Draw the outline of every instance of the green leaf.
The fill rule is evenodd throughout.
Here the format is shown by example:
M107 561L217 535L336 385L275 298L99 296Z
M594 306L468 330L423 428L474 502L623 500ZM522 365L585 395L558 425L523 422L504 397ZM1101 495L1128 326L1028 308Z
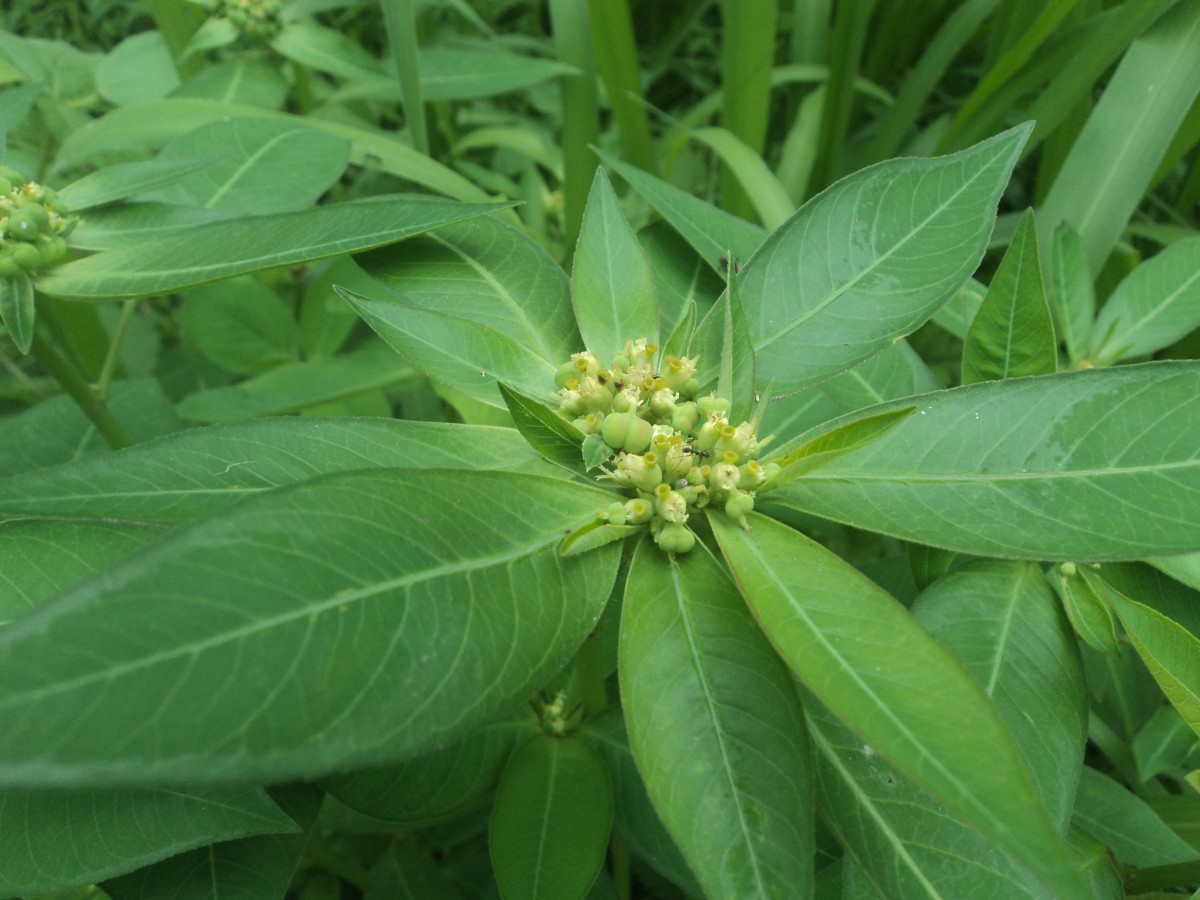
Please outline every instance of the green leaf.
M1022 376L1057 372L1057 343L1050 311L1046 300L1037 248L1037 239L1032 209L1027 211L1022 217L1008 249L966 334L963 352L962 380L964 384Z
M287 414L370 390L417 380L417 374L392 353L382 348L375 348L344 355L280 366L241 383L202 390L185 398L177 407L180 416L187 420L206 423L230 422L259 416Z
M301 828L300 833L258 836L223 842L175 856L149 867L104 883L104 892L114 900L155 900L168 896L178 900L244 900L284 896L302 859L302 854L311 837L323 794L308 784L294 784L270 789L272 797Z
M621 708L613 707L585 724L584 730L604 759L612 778L615 803L614 830L638 857L647 863L657 872L675 884L689 897L702 897L702 892L687 864L654 809L630 750L624 717Z
M1200 553L1189 554L1176 556L1151 558L1147 560L1153 566L1178 581L1191 587L1196 590L1200 590Z
M1120 654L1116 623L1110 610L1098 594L1089 579L1077 569L1074 563L1063 563L1055 569L1052 577L1067 616L1075 633L1089 646L1100 653Z
M333 285L340 284L361 293L370 289L370 280L348 255L336 259L326 266L308 283L299 315L298 337L304 356L310 358L333 355L340 349L358 322L358 316L336 291Z
M622 349L626 341L645 338L653 344L659 341L659 322L654 277L644 253L623 215L617 198L602 168L597 170L584 213L571 281L572 302L584 344L606 364Z
M742 269L741 293L758 357L760 381L775 379L777 393L788 393L819 382L881 351L928 320L963 284L981 260L995 220L996 205L1030 128L1022 125L960 154L930 159L902 159L880 164L842 180L809 202L769 238Z
M1097 275L1145 193L1170 141L1200 90L1200 0L1180 0L1130 45L1075 141L1039 211L1039 218L1050 227L1063 220L1071 223L1080 234L1091 274Z
M377 247L438 227L499 209L498 205L463 204L385 196L300 211L214 222L166 231L133 245L107 251L57 267L36 279L36 288L47 294L87 300L105 300L178 291L236 275Z
M398 469L337 474L255 498L186 528L0 631L0 784L88 785L305 778L418 754L462 736L517 703L563 665L594 627L616 576L616 548L564 561L555 550L564 528L591 518L606 492L541 476L431 469ZM484 509L479 497L510 497L511 506Z
M1126 596L1119 590L1103 582L1110 589L1105 597L1120 619L1134 647L1167 697L1190 727L1200 736L1200 639L1176 622L1153 609Z
M382 65L356 41L348 35L311 21L291 22L271 42L272 49L288 59L307 67L351 80L376 77L384 73Z
M202 156L194 157L178 156L174 158L158 158L153 160L114 164L87 175L59 190L59 197L72 212L77 212L128 198L135 194L167 185L212 165L218 156Z
M194 429L111 454L100 454L66 465L0 480L0 516L15 524L17 520L75 521L92 525L123 522L133 526L189 522L256 495L331 473L373 468L491 469L556 474L562 470L543 463L514 429L379 419L319 419L279 418Z
M633 187L640 194L678 231L715 272L724 272L720 259L731 253L736 264L749 260L768 234L761 227L734 216L683 191L607 153L598 150L597 155Z
M254 215L300 210L311 206L339 179L349 161L350 144L345 138L292 121L272 118L235 118L206 123L169 143L158 156L160 160L217 157L216 162L169 185L143 195L140 199L208 208L216 208Z
M1139 265L1119 284L1101 310L1092 331L1093 341L1088 355L1098 364L1109 364L1122 358L1147 356L1176 342L1200 326L1200 238L1193 238L1173 244L1151 259Z
M647 539L639 543L627 581L621 624L619 668L622 700L633 755L655 808L709 897L809 896L812 883L813 828L809 752L801 708L789 675L759 631L724 569L702 543L672 563Z
M172 98L190 98L225 102L241 106L258 107L262 110L275 112L283 107L290 87L279 68L259 59L236 56L207 65L173 92Z
M1130 744L1139 778L1144 783L1159 774L1184 768L1187 759L1200 747L1200 739L1173 707L1164 703L1138 732Z
M0 321L9 334L20 353L28 355L32 344L36 311L33 284L28 274L23 271L14 277L0 276Z
M1200 858L1199 853L1171 831L1145 803L1110 778L1089 767L1084 767L1079 787L1074 817L1077 824L1109 847L1120 862L1140 868L1184 862Z
M379 820L411 826L447 819L478 805L495 789L505 765L516 747L537 732L536 721L527 710L484 726L453 745L391 767L367 769L322 780L321 786L348 807Z
M96 91L113 104L120 105L162 99L179 86L179 74L166 41L160 31L144 31L125 38L99 60L96 69Z
M599 518L572 531L564 537L559 546L559 552L564 556L575 556L618 541L644 530L644 526L610 524Z
M584 439L582 445L582 452L585 469L589 471L603 464L613 457L615 452L604 440L601 434L589 434Z
M41 790L13 788L0 790L0 892L3 896L50 893L88 884L141 867L192 848L256 834L296 832L299 828L272 802L261 788L141 791Z
M757 401L755 352L748 328L745 313L739 298L738 276L731 271L727 289L707 317L701 322L693 339L691 353L716 364L716 390L718 395L731 400L730 420L741 423L750 417Z
M899 603L851 566L795 530L753 513L748 534L721 515L708 518L742 593L773 645L802 682L840 719L910 777L1036 873L1050 887L1066 896L1084 896L1080 860L1065 844L1036 792L1013 738L983 690L946 649L919 626ZM954 729L946 729L945 710L954 710Z
M907 406L851 421L808 440L786 454L770 459L780 467L780 471L763 486L762 492L778 489L836 459L868 445L912 415L917 409L913 406Z
M513 756L503 772L489 824L489 843L496 880L502 897L542 900L583 900L604 863L613 817L613 796L606 764L582 734L561 738L545 734L530 739Z
M131 246L145 239L158 236L165 230L230 219L235 215L225 211L151 203L134 203L133 202L90 210L70 236L70 246L84 250L108 250Z
M1003 850L953 814L882 758L872 745L864 742L819 703L815 701L805 703L806 716L815 750L818 804L838 840L857 863L874 890L867 889L861 897L945 898L965 895L975 900L1010 900L1015 897L1049 900L1053 895L1028 872L1015 864Z
M688 320L698 312L702 315L712 307L724 289L723 281L711 268L666 221L659 221L637 232L654 274L658 295L660 322L660 334L665 340L663 352L679 356L686 352L687 339L694 323Z
M1095 294L1082 241L1078 233L1069 222L1061 221L1054 230L1051 258L1051 307L1058 333L1063 336L1069 358L1073 362L1083 359L1089 345L1096 305Z
M1200 436L1200 366L1193 362L1172 362L1089 370L982 384L895 402L873 411L873 415L918 403L918 411L869 445L773 492L770 501L864 528L939 547L981 555L1063 560L1132 558L1200 550ZM1163 421L1169 421L1169 439L1163 439Z
M969 563L949 573L920 595L911 610L919 622L967 667L997 706L1033 778L1034 787L1061 832L1068 826L1086 743L1087 703L1082 666L1074 637L1040 568L1033 563L989 560Z
M10 475L66 462L97 453L106 454L111 450L75 402L65 394L49 399L26 411L0 419L0 473ZM107 407L136 443L178 430L181 424L170 402L157 382L152 377L116 381L110 388Z
M441 228L437 232L356 257L357 264L405 306L468 320L506 336L529 353L556 367L581 346L569 304L570 285L561 267L527 235L489 216ZM533 392L553 388L548 380ZM374 299L381 299L379 292L365 292ZM474 369L484 368L483 360Z
M229 280L219 285L204 286L188 292L183 308L183 324L185 333L206 358L229 371L240 374L256 374L294 360L297 355L297 328L288 308L277 294L258 280L247 276Z
M499 386L500 392L518 430L534 450L549 461L576 473L585 474L581 447L586 435L543 402L500 382Z
M475 99L524 89L561 75L576 73L575 69L560 62L497 51L493 45L480 45L469 48L435 47L422 48L420 55L421 90L425 101L440 101ZM401 95L395 78L373 80L351 86L335 95L341 100L365 96L376 99L399 100Z

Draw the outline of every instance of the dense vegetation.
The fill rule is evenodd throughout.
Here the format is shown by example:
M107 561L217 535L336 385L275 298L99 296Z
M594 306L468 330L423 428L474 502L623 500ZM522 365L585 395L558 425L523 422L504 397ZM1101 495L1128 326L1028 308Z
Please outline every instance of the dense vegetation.
M0 26L0 896L295 898L1097 898L1200 895L1200 0L662 0L188 0L8 1Z

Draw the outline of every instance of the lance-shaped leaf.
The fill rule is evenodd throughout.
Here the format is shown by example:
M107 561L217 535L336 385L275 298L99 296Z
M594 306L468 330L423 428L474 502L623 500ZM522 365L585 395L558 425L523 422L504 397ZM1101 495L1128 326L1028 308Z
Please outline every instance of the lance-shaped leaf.
M88 884L141 867L195 847L256 834L297 832L297 825L280 810L260 788L232 788L213 790L101 791L82 789L8 789L0 790L0 894L5 896L50 893Z
M602 169L597 170L584 213L572 271L571 292L577 322L586 347L607 364L628 340L646 338L654 344L659 340L659 322L654 277L645 254L621 211L618 199Z
M753 621L721 565L702 544L672 564L649 540L640 542L627 581L621 624L619 673L630 746L652 802L707 895L721 897L808 896L811 891L813 842L811 770L801 708L789 675Z
M506 381L532 394L540 392L553 382L555 366L522 343L491 327L473 320L409 306L392 298L368 297L336 285L336 292L391 346L432 379L481 403L503 409L504 403L496 387L498 381Z
M1119 284L1100 311L1092 331L1093 341L1089 355L1100 364L1107 364L1126 357L1142 357L1173 344L1200 326L1200 238L1193 238L1173 244L1151 259L1139 265Z
M721 298L699 326L693 339L690 351L692 356L699 356L708 378L708 385L702 385L702 391L715 380L717 395L731 399L730 420L739 423L749 418L756 402L756 367L754 347L748 329L746 317L739 297L738 276L731 271L727 288Z
M1130 745L1139 779L1143 783L1166 771L1184 768L1187 760L1200 746L1200 737L1190 728L1173 706L1164 703L1136 735Z
M333 419L277 418L191 430L138 445L117 453L92 456L76 462L0 480L0 517L8 521L31 518L99 524L124 521L130 525L189 522L253 495L327 474L357 469L422 467L535 471L545 475L560 471L543 463L514 429L382 419Z
M581 345L569 304L570 290L567 276L556 262L528 236L492 217L478 217L354 258L363 270L406 306L437 312L479 323L506 336L556 367Z
M22 272L14 277L0 276L0 322L8 332L19 352L23 354L29 353L33 338L36 311L33 284L28 273Z
M584 735L577 734L563 738L542 734L529 739L511 758L501 778L489 826L489 844L497 883L502 896L532 900L583 900L603 865L613 818L613 798L609 775L603 760Z
M135 194L166 186L213 164L219 158L216 154L207 156L165 158L116 164L88 174L58 191L60 199L73 212L122 200Z
M1050 888L1068 896L1084 896L1082 862L1065 843L1038 797L1013 739L987 695L956 658L924 630L898 602L851 566L798 532L755 513L748 534L720 515L708 518L741 591L772 644L809 690L849 727L923 787L1038 875ZM946 729L946 710L953 710L955 728Z
M1200 854L1177 835L1143 801L1110 778L1087 766L1080 782L1074 821L1111 849L1120 862L1142 868L1197 860Z
M732 215L681 190L609 154L597 151L602 160L619 174L678 231L714 271L723 273L750 259L768 234L761 227ZM721 260L730 254L734 257L722 264Z
M869 445L773 492L770 501L864 528L931 545L981 555L1060 560L1134 558L1200 550L1200 390L1200 365L1194 362L1169 362L1091 370L981 384L894 402L871 411L873 415L916 403L919 410Z
M298 833L262 835L227 841L184 853L104 883L104 892L114 900L153 900L168 896L181 900L283 897L292 880L313 830L323 798L323 793L309 784L294 784L270 789L272 798L300 828Z
M1058 333L1063 337L1069 358L1073 361L1081 360L1087 351L1096 307L1095 294L1082 241L1078 233L1068 221L1061 221L1054 230L1050 268L1051 283L1050 302Z
M516 747L538 733L536 720L527 709L476 730L459 742L395 766L365 769L346 775L323 779L321 786L346 806L375 819L407 825L434 822L463 812L480 803L492 793L508 760Z
M1031 127L1022 125L958 154L930 159L902 159L879 164L842 180L806 204L764 243L742 270L742 297L758 357L760 381L774 379L776 392L787 393L824 380L881 351L925 322L957 291L979 264L994 223L997 203Z
M928 898L970 897L974 900L1008 900L1015 897L1048 899L1054 895L1031 874L1014 863L1000 848L946 808L889 763L815 699L804 706L816 757L818 801L825 819L876 891L865 896Z
M1082 666L1074 636L1039 566L1026 562L989 560L969 563L941 578L918 598L912 609L914 616L966 666L996 705L1013 736L1031 774L1037 793L1061 831L1067 830L1086 743L1087 703Z
M964 384L1028 375L1048 374L1057 371L1057 345L1051 313L1046 299L1038 253L1033 211L1029 209L1022 217L1007 251L967 332L963 352L962 380Z
M582 446L586 435L543 402L501 382L499 386L500 392L518 430L534 450L549 461L573 472L584 474L585 470L582 454Z
M659 305L660 331L664 352L679 356L684 355L697 315L702 316L712 307L724 288L724 282L668 223L661 220L638 231L638 237L654 273Z
M799 446L778 457L773 457L771 461L780 466L780 471L763 488L763 492L779 488L848 453L868 445L914 413L917 407L908 406L889 410L879 414L853 420L807 440Z
M1052 579L1060 597L1065 612L1076 634L1090 647L1100 653L1121 654L1116 629L1116 623L1110 610L1097 593L1086 573L1079 570L1074 563L1063 563L1054 570Z
M1108 589L1103 598L1112 605L1136 650L1167 697L1190 727L1200 736L1200 639L1178 623L1155 610L1126 596L1101 578L1098 582Z
M154 233L135 244L105 251L54 268L36 279L36 288L46 294L84 300L103 300L144 296L175 291L238 275L376 247L504 207L494 204L461 204L401 197L380 197L298 211L212 222Z
M563 530L590 518L608 494L595 488L532 475L428 469L395 469L332 475L250 500L187 528L78 587L0 632L0 784L142 784L316 777L329 771L398 760L456 739L520 701L569 659L599 618L616 574L616 548L564 560L555 550Z

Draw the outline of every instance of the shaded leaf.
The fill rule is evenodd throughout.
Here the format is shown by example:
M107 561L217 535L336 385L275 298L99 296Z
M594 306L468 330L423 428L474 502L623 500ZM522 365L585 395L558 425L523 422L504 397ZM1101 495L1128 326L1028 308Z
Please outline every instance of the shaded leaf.
M169 184L212 165L218 156L176 157L115 164L86 175L58 191L59 197L72 212L77 212L128 198L133 195Z
M535 451L551 462L578 473L584 473L581 447L586 435L542 401L524 394L500 381L499 386L501 394L517 428Z
M20 353L29 354L32 343L36 310L33 285L28 273L22 272L14 277L0 276L0 320Z
M1089 345L1096 305L1095 294L1082 241L1078 233L1069 222L1061 221L1054 230L1050 264L1052 289L1049 296L1058 333L1063 337L1069 358L1074 362L1083 358Z
M1121 863L1147 867L1190 861L1200 858L1199 853L1171 831L1144 802L1110 778L1089 767L1084 767L1080 781L1074 816L1076 823L1110 848Z
M186 335L207 358L228 371L240 374L256 374L295 359L297 352L297 328L288 308L277 294L257 279L246 276L218 284L197 288L189 292L184 303L182 320Z

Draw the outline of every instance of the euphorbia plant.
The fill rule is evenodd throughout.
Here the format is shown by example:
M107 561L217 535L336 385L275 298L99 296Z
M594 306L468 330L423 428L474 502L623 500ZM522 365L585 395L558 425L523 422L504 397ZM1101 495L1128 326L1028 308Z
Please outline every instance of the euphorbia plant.
M374 329L444 390L467 419L509 416L517 428L360 419L271 419L202 429L0 482L0 508L25 564L14 569L30 605L0 632L0 785L49 827L72 805L120 802L149 812L186 788L252 813L222 836L287 830L262 784L303 829L312 826L318 784L344 819L416 829L492 802L488 827L492 867L502 897L584 897L596 882L615 826L612 873L622 881L630 852L688 893L717 897L808 897L837 885L906 897L935 882L972 896L1111 897L1122 890L1104 849L1071 821L1079 797L1105 789L1083 765L1088 710L1078 645L1038 561L1051 561L1068 608L1105 654L1118 621L1188 727L1200 726L1195 634L1166 616L1183 586L1121 561L1200 551L1199 366L1169 362L1057 373L1054 336L1040 282L1020 282L1002 264L966 337L972 385L922 393L929 375L902 341L953 298L982 260L999 199L1028 131L1021 127L951 157L887 162L832 185L769 237L644 175L621 169L691 244L700 267L688 286L653 270L603 173L594 182L570 278L534 243L504 223L436 203L417 210L436 231L356 257L372 280L342 294ZM909 610L859 568L806 535L830 520L907 542L923 594ZM24 891L107 877L215 838L182 825L183 838L110 851L54 881L44 860L8 878ZM126 275L102 254L61 268L40 283L48 293L99 299ZM831 378L861 378L877 400L832 419L818 401ZM47 545L71 554L52 586L35 582ZM164 290L161 273L108 296ZM118 898L142 875L109 882ZM1037 252L1027 236L1009 254Z

